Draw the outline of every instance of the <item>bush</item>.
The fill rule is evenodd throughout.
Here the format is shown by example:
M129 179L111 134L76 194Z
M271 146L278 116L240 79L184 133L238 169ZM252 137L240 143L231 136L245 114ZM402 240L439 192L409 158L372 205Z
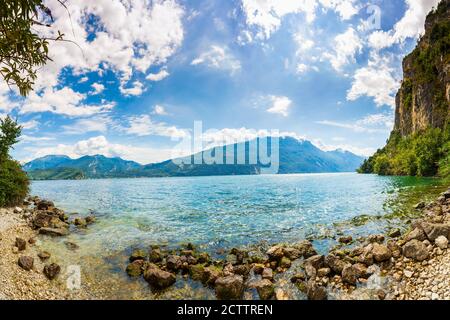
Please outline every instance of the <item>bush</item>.
M17 161L10 159L9 151L18 140L22 128L13 120L8 116L3 119L0 119L0 207L4 207L16 205L21 203L28 193L29 189L29 180L26 174L22 169L20 165Z
M16 205L21 204L23 200L27 195L29 191L29 180L27 176L23 170L18 162L10 159L2 161L0 165L0 207L8 207Z

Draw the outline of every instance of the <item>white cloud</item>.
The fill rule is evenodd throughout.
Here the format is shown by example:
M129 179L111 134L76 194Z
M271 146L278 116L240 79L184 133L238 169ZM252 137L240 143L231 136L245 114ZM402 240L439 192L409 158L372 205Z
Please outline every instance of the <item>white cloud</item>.
M162 69L157 73L151 73L147 75L146 79L152 81L160 81L164 79L170 75L168 71L166 69Z
M204 64L211 68L223 70L230 72L232 75L241 69L241 65L240 61L233 56L229 51L228 47L221 47L216 45L212 45L208 51L202 53L196 58L191 62L191 65L197 65Z
M104 91L105 87L103 84L98 83L94 83L90 86L94 89L93 90L90 94L95 95L102 93Z
M32 120L24 122L19 123L22 127L25 130L29 130L34 129L39 126L39 122L37 120L33 119Z
M182 138L188 135L188 130L180 129L175 126L170 126L164 123L160 122L153 122L149 115L141 115L143 116L130 117L128 120L128 126L119 129L129 134L140 136L152 136L150 135L168 137L176 139L178 138Z
M408 7L404 15L394 26L392 30L388 31L374 31L369 37L369 45L377 50L389 47L395 43L401 43L408 38L416 38L424 32L424 25L426 16L433 7L436 7L440 0L405 0Z
M390 60L386 57L382 58L377 55L373 55L370 59L367 66L359 69L355 72L351 89L347 93L347 100L353 101L363 96L367 96L373 98L377 106L387 105L393 108L395 107L395 96L394 96L400 85L393 75L395 70L389 66Z
M114 107L114 103L108 103L100 105L87 105L83 103L86 95L79 93L68 87L64 87L60 89L46 88L40 95L33 91L30 94L23 104L20 109L20 114L42 112L50 112L70 116L88 116L99 113L108 112Z
M375 148L367 147L362 147L349 144L328 144L324 143L320 140L317 139L312 141L313 144L320 149L324 151L328 151L343 150L348 151L361 156L368 157L374 154L376 150Z
M103 133L107 131L109 127L114 125L113 121L107 116L98 115L100 116L96 116L89 118L84 118L76 120L75 122L69 125L62 126L63 129L63 133L68 134L83 134L91 132L99 132Z
M358 0L242 0L242 9L246 17L246 24L250 27L256 28L256 38L263 40L270 38L273 33L278 30L281 25L283 17L289 14L304 14L308 23L314 21L316 14L316 10L320 7L324 10L332 10L338 13L341 20L347 20L357 13L360 8L355 4Z
M279 114L285 117L287 117L289 113L289 109L290 109L292 105L292 101L287 97L283 96L269 96L270 99L272 103L270 107L267 110L267 112L277 114Z
M160 105L155 105L152 113L156 115L168 115L168 114L164 107Z
M377 113L379 114L371 114L361 119L357 120L353 122L343 122L324 120L316 122L319 124L351 130L358 133L366 132L364 133L385 133L389 132L392 128L394 123L394 114Z
M138 147L136 146L111 143L107 140L105 136L99 136L79 141L74 144L58 144L57 146L47 147L32 147L26 148L27 151L33 154L33 158L41 157L46 155L57 154L62 154L67 155L72 158L78 158L85 155L95 155L99 154L108 157L120 157L127 160L132 160L144 164L166 160L170 158L172 150L170 149L158 149Z
M124 88L126 87L120 87L120 92L126 96L138 96L142 94L144 86L140 81L134 81L132 87Z
M355 55L361 52L363 48L363 43L356 31L350 26L345 32L336 36L333 43L334 49L334 53L325 53L324 56L326 59L330 59L331 64L336 71L341 71L343 67L350 63L355 62Z

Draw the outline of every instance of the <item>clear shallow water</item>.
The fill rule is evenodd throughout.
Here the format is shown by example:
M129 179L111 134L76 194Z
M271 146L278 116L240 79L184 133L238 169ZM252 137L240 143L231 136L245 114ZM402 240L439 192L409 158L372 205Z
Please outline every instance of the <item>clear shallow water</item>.
M177 245L181 243L192 242L210 249L221 247L227 248L266 241L271 242L296 241L309 237L319 239L316 244L325 250L332 241L331 237L341 233L357 235L383 231L399 223L397 212L405 211L403 202L411 203L420 199L415 194L423 196L424 191L433 194L440 190L439 180L402 177L385 177L346 173L342 174L312 174L290 175L169 178L88 180L74 181L35 181L32 185L32 194L54 201L56 205L69 213L87 214L93 209L98 217L98 222L85 231L71 235L71 240L100 254L154 244ZM391 219L371 219L391 214ZM363 223L351 223L352 219L357 222L363 214Z
M154 292L142 278L136 279L127 277L125 270L131 250L135 248L147 248L153 244L175 246L192 241L215 256L217 249L227 249L265 242L299 241L307 238L314 239L314 247L323 253L336 243L336 237L340 234L348 234L355 237L384 231L395 226L405 227L404 221L415 215L412 205L428 196L431 200L444 188L439 180L402 177L381 177L373 175L341 174L302 174L295 175L203 177L179 178L119 179L68 181L36 181L32 183L32 194L52 200L69 214L87 215L92 209L98 218L97 222L85 230L74 230L69 236L61 238L40 237L38 244L41 249L51 252L51 261L66 266L75 265L80 267L83 291L92 298L99 299L215 299L214 291L179 275L176 284L163 292ZM305 299L304 295L289 281L289 275L299 269L294 264L288 272L278 275L279 284L289 295L291 299ZM70 250L65 244L66 240L80 245L78 250Z

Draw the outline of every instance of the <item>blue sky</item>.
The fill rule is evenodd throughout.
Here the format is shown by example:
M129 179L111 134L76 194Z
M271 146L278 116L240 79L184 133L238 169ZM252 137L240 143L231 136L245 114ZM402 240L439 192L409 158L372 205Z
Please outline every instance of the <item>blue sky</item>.
M225 135L237 139L277 129L284 135L307 139L326 150L341 148L368 156L385 143L393 124L394 98L401 81L401 59L412 50L423 27L426 13L439 2L435 0L376 0L371 2L355 0L255 0L205 1L171 0L164 1L72 0L69 6L71 17L54 1L48 1L55 18L53 28L38 30L48 36L60 29L76 46L68 42L51 43L50 50L53 61L40 70L35 90L29 97L22 99L0 82L0 113L16 115L24 127L24 136L13 152L14 156L22 161L49 154L66 154L73 157L89 154L103 154L148 163L171 158L175 146L192 132L194 121L203 121L203 130L208 130L211 141L221 141Z

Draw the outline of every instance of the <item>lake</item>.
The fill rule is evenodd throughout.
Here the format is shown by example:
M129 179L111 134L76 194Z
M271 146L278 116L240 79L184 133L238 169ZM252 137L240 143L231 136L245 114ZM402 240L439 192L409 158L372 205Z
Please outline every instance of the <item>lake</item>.
M82 273L82 286L96 298L111 299L214 299L214 291L179 275L176 285L162 292L154 292L143 279L130 279L125 272L129 256L134 248L148 248L152 245L160 245L177 248L184 243L191 242L214 257L223 258L223 249L255 245L263 247L273 243L311 239L317 251L324 253L335 244L340 235L364 236L374 233L385 232L394 227L407 228L405 222L418 214L412 208L415 203L427 198L432 199L445 188L438 179L429 178L395 177L342 173L338 174L312 174L162 178L84 180L76 181L33 181L31 194L51 200L72 217L88 215L92 210L99 220L87 229L74 230L69 236L61 238L40 237L38 244L42 249L51 252L53 261L66 266L79 266ZM305 299L304 295L289 281L290 272L279 275L285 278L283 289L295 299ZM68 240L79 245L79 250L72 250L65 245Z

